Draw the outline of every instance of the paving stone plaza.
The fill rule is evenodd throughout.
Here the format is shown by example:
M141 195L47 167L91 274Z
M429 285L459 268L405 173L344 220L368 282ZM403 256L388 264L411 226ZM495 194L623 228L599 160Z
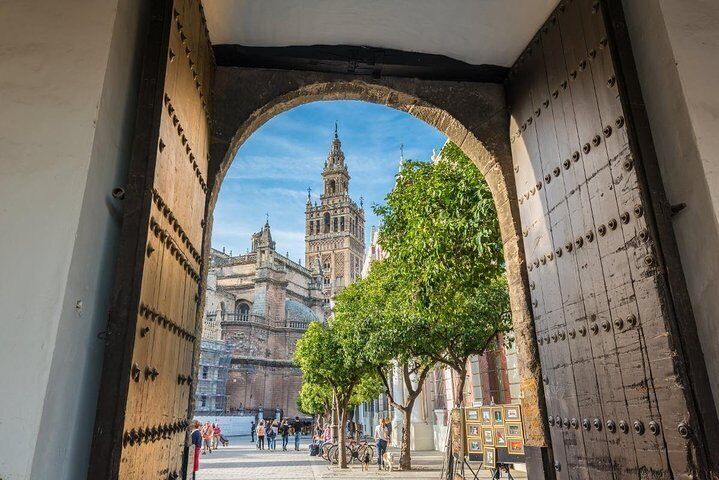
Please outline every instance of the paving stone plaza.
M413 465L416 469L410 472L394 471L390 472L384 471L378 472L376 464L371 465L368 471L363 472L360 464L351 464L349 469L342 470L335 466L331 466L323 459L309 456L307 452L307 444L304 442L300 451L266 451L258 451L247 437L231 437L229 446L218 449L210 454L202 455L197 480L256 480L260 479L281 480L313 480L339 478L346 480L374 479L379 478L406 479L439 479L442 467L442 454L436 451L424 452L412 452ZM488 470L483 470L478 479L492 478ZM513 478L526 478L525 473L512 471ZM398 459L398 453L394 451L394 458ZM470 473L467 478L473 478Z

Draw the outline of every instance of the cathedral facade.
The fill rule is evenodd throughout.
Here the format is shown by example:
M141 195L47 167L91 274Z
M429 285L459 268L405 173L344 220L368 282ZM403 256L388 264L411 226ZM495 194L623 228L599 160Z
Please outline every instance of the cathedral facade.
M292 363L295 345L311 321L326 321L331 312L331 300L336 293L360 276L364 254L364 210L350 198L348 190L350 177L336 130L322 174L324 188L318 204L312 204L309 194L306 206L305 266L277 252L268 221L251 239L251 249L242 256L211 249L211 264L208 275L202 339L223 342L227 346L229 369L224 376L217 353L201 351L199 380L196 396L196 411L216 414L241 413L271 418L281 414L285 416L298 416L296 400L302 381L301 371ZM226 382L226 390L219 387L221 382Z

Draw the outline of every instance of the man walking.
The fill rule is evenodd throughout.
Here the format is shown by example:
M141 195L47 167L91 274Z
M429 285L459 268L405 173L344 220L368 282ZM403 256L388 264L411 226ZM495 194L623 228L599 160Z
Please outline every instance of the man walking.
M297 415L294 422L293 423L294 432L295 448L296 451L299 451L300 447L300 443L302 430L302 423Z

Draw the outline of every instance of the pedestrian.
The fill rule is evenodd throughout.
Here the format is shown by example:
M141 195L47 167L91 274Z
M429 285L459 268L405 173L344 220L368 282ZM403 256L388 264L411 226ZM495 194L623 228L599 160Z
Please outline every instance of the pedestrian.
M392 423L389 417L385 420L385 428L387 431L387 439L388 443L391 442L392 433L393 427L392 428Z
M323 434L323 442L330 442L330 441L332 437L332 433L330 425L326 425Z
M193 462L192 479L195 480L196 476L196 473L199 469L199 460L201 452L202 446L202 435L200 431L201 424L198 420L194 420L192 425L193 429L191 433L191 443L194 447L193 454Z
M266 433L268 440L268 449L275 450L276 448L276 439L278 431L277 422L276 420L273 420L267 429Z
M300 444L302 428L302 423L299 418L300 417L296 416L292 426L293 426L294 430L295 450L298 451L300 450Z
M250 428L251 430L251 443L255 443L255 439L256 427L254 420L253 422L252 420Z
M201 431L204 447L203 454L212 452L212 438L214 433L214 429L208 420L204 425Z
M289 439L289 433L290 427L286 419L283 419L282 423L280 427L280 433L282 437L282 449L283 451L287 451L287 447Z
M213 449L217 449L219 444L220 444L221 433L221 429L219 425L220 424L214 424L213 435Z
M379 424L375 427L374 436L376 443L378 469L382 471L383 463L383 456L387 449L389 439L389 435L388 430L386 427L386 422L384 418L381 418Z
M257 436L257 448L261 450L264 450L265 442L264 444L265 436L265 425L263 420L260 420L256 430Z

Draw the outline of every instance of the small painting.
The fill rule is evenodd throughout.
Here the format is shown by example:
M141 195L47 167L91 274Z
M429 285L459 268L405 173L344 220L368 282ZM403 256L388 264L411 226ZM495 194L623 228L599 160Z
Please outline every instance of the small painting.
M482 424L486 426L491 426L492 424L492 419L491 408L489 407L483 407L479 410L481 410L481 414Z
M491 447L485 447L483 454L483 464L484 468L496 468L496 452L495 448Z
M466 409L465 410L466 416L466 420L469 421L477 421L479 418L479 413L477 408L468 408Z
M470 437L481 437L481 424L477 423L467 423L467 436Z
M520 421L521 417L521 411L519 405L505 405L504 408L504 418L506 422L513 421Z
M482 442L478 440L471 440L469 443L469 451L473 453L481 453L483 449L482 448Z
M507 446L509 454L516 455L524 455L524 445L523 440L515 439L508 439L508 443Z
M495 427L494 432L494 443L495 447L506 447L507 445L506 431L504 427L499 428Z
M492 417L493 425L498 426L504 425L503 407L492 407L491 412L492 410Z
M492 428L490 427L482 427L482 434L483 444L486 446L493 446L494 444L494 433Z
M523 438L523 434L522 425L520 422L509 422L509 420L506 424L507 432L507 437L512 438Z

